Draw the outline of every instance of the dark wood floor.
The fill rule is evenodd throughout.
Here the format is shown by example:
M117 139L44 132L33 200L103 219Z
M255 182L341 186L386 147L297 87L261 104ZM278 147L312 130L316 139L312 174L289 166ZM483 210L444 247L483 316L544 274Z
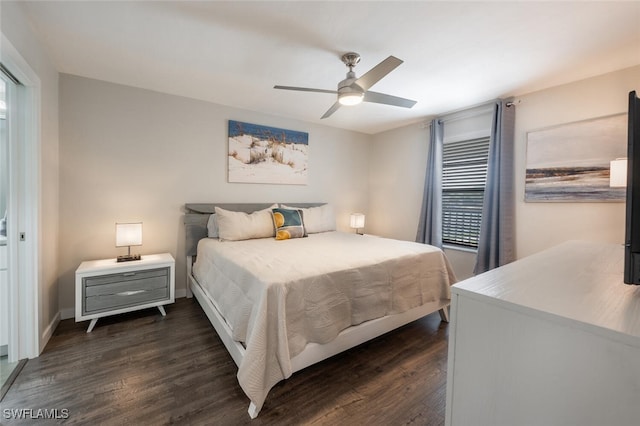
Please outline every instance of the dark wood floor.
M91 334L85 333L88 322L62 321L41 356L28 362L1 403L0 424L33 424L34 420L20 421L6 418L5 409L68 409L68 419L54 421L38 420L35 424L145 425L175 424L204 425L338 424L345 425L440 425L444 423L447 344L448 325L440 322L438 312L295 374L272 389L258 418L250 421L247 411L249 401L237 383L235 365L195 299L179 299L175 304L167 306L167 316L163 318L156 308L102 319Z

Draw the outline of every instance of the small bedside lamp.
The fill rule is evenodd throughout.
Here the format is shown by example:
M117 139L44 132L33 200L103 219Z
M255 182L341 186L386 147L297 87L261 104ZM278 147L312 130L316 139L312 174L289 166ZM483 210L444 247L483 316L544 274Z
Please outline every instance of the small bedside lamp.
M350 227L356 229L356 233L360 235L364 235L360 232L358 232L358 228L363 228L365 224L365 215L361 213L352 213L350 216Z
M619 158L610 161L610 187L626 187L627 183L627 158Z
M131 255L130 248L132 246L138 246L142 245L142 222L138 223L116 223L116 247L128 247L128 255L117 256L117 262L140 260L141 258L139 254Z

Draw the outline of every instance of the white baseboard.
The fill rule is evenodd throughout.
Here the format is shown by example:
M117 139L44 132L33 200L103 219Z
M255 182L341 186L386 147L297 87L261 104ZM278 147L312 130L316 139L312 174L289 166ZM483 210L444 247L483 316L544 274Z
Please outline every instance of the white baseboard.
M44 330L40 340L40 347L41 351L43 350L57 327L61 320L61 312L58 312L49 324Z
M182 298L186 297L186 289L176 289L175 292L175 298Z

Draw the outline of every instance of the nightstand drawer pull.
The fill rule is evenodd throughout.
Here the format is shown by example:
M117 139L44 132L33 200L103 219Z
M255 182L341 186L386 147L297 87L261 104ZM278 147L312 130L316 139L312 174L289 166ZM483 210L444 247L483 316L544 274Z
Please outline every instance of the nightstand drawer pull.
M127 277L131 276L135 276L137 274L134 272L131 272L127 273L123 273L123 276Z
M129 296L141 293L143 293L147 290L139 290L137 291L128 291L117 293L116 292L116 296Z

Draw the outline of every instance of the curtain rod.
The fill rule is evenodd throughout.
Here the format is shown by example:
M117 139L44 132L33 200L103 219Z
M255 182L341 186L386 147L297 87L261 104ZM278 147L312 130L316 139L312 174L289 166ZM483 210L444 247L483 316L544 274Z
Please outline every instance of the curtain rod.
M502 100L498 98L496 99L481 103L462 109L455 110L429 118L422 124L421 128L427 128L431 126L431 120L438 118L442 123L454 121L475 116L487 112L489 108L493 106L496 102ZM516 106L521 103L521 100L508 100L505 104L506 107ZM506 99L514 99L512 96Z
M21 85L20 81L0 62L0 73L2 73L11 81L15 84L17 85Z

